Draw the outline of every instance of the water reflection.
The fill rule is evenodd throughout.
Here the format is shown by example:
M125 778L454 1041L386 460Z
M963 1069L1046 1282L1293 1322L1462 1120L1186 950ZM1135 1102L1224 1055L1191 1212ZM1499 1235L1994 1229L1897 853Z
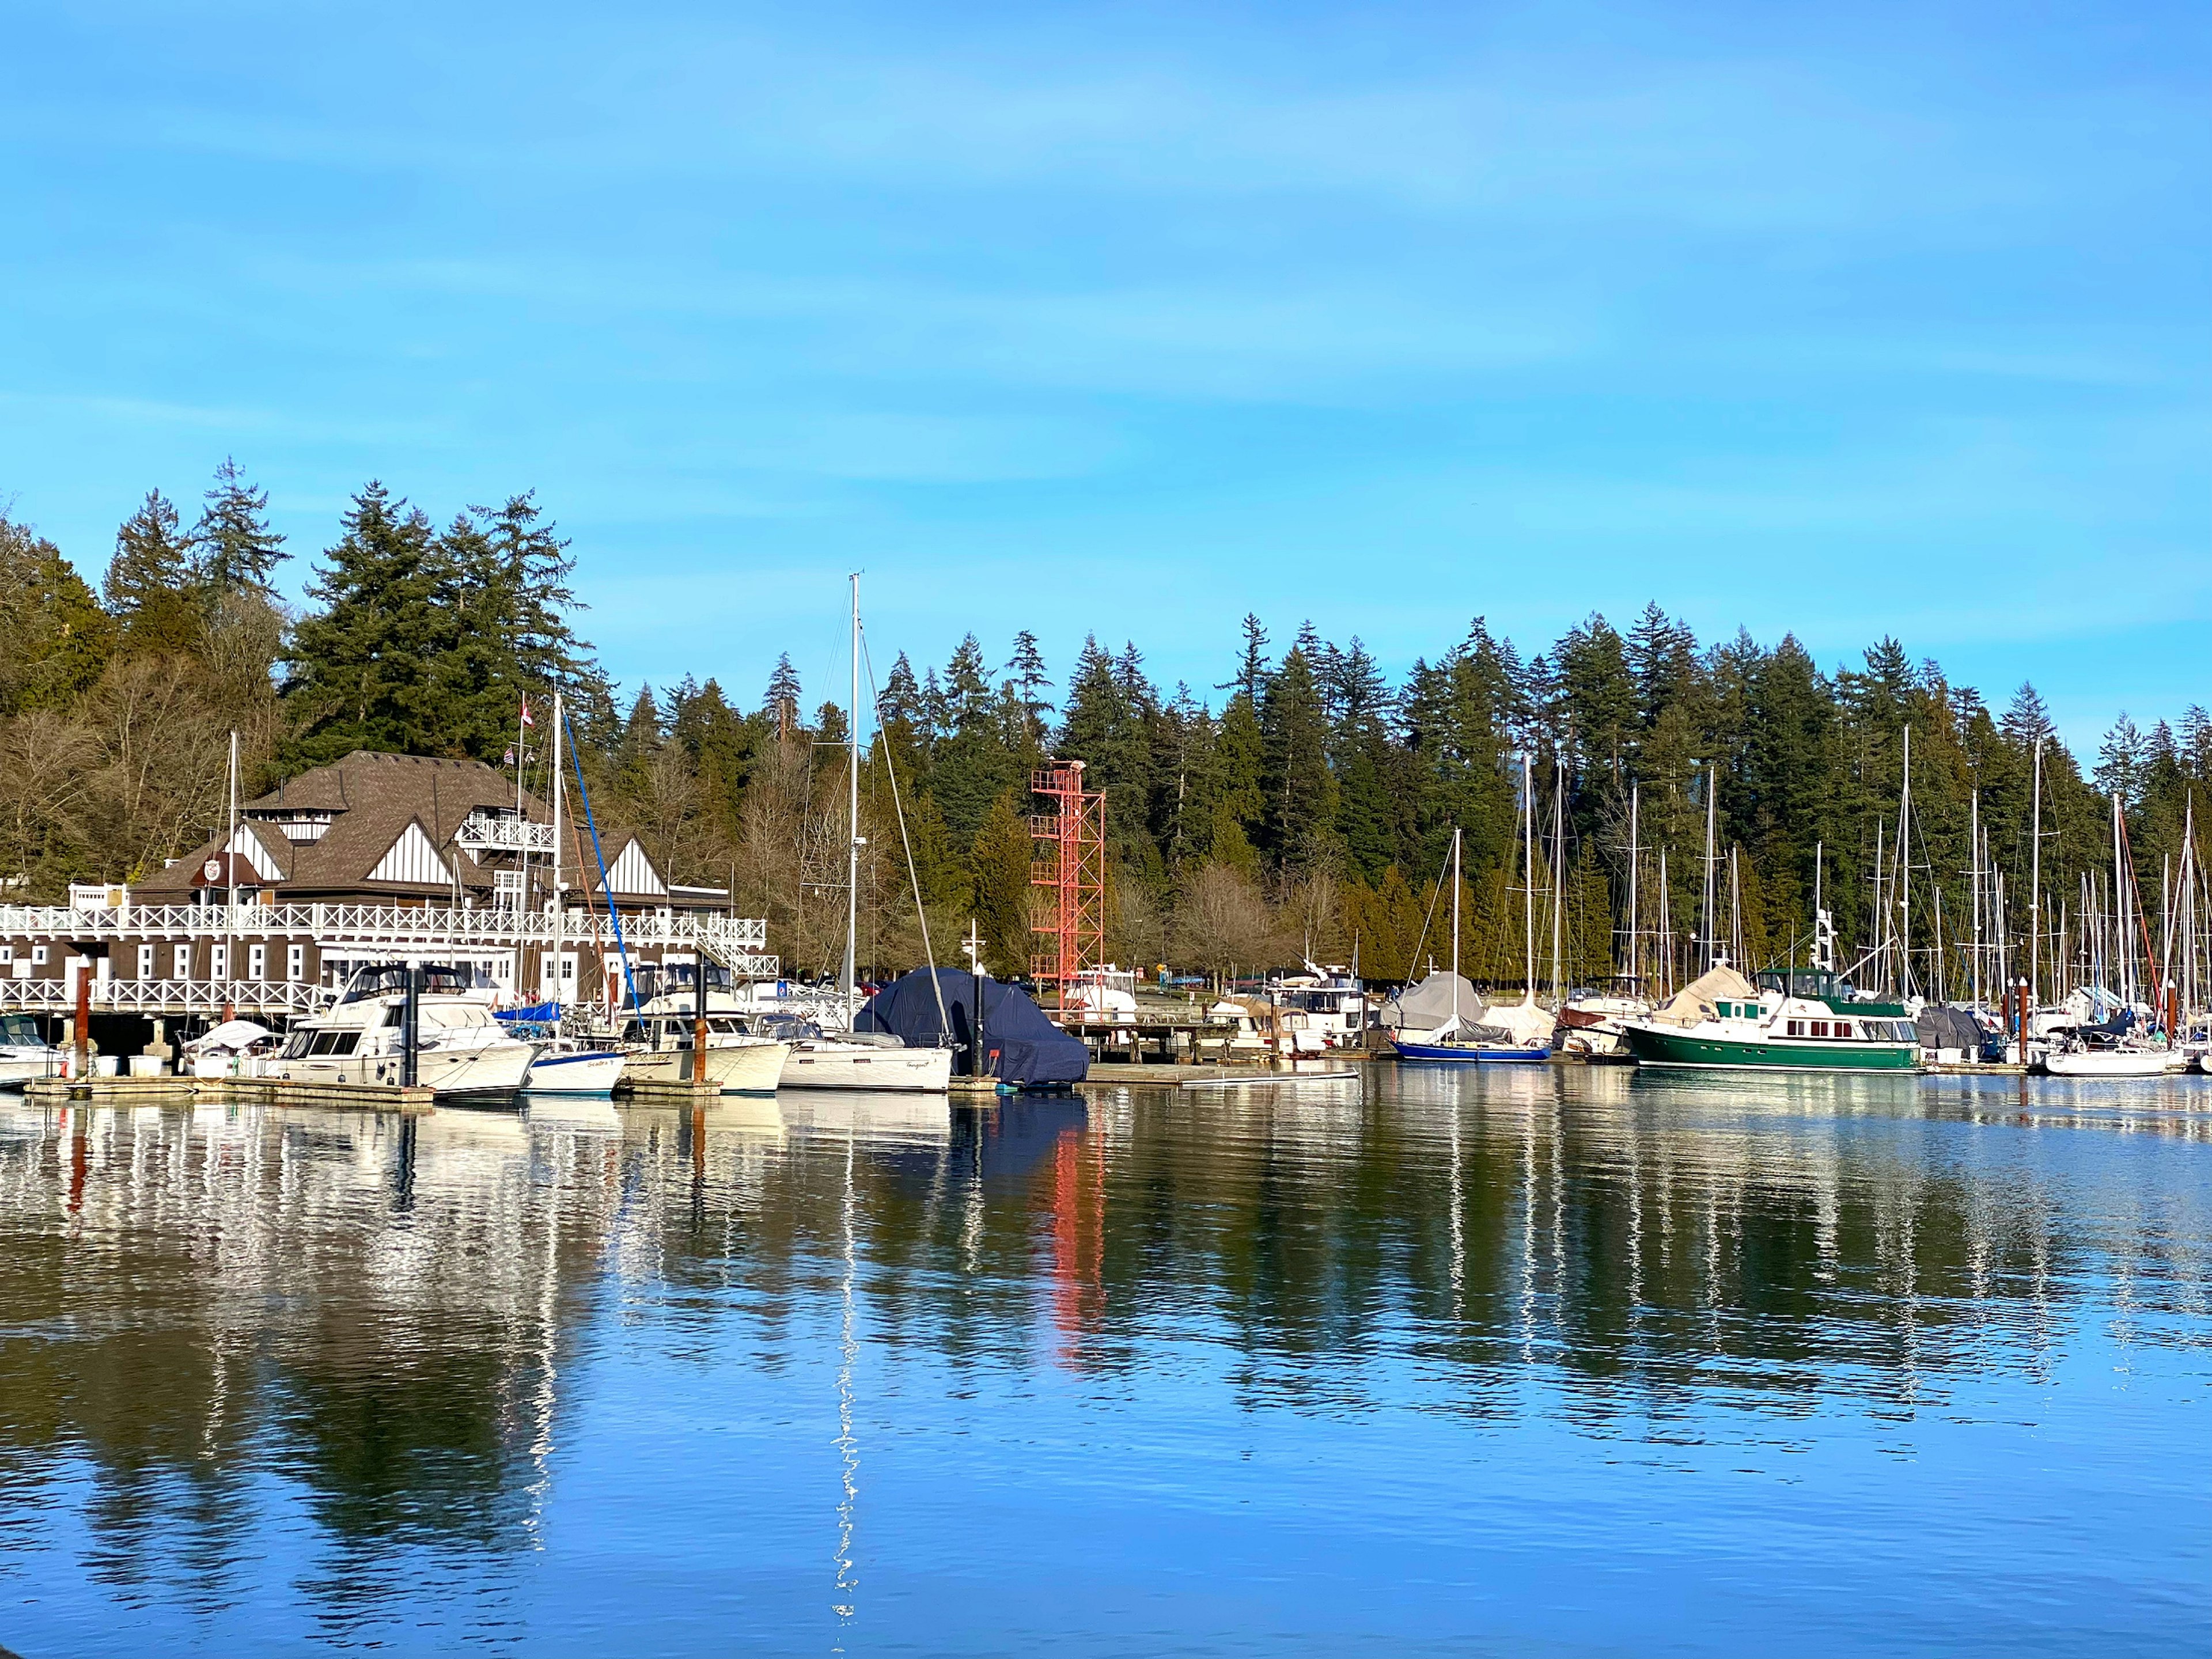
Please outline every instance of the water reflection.
M1339 1425L1402 1409L1470 1425L1555 1420L1583 1436L1662 1448L1716 1435L1715 1413L1744 1412L1780 1437L1838 1402L1906 1434L1921 1411L1974 1412L1960 1382L2043 1384L2088 1327L2126 1360L2145 1347L2203 1355L2208 1299L2207 1091L2198 1080L2139 1086L1804 1077L1730 1085L1617 1070L1380 1074L1365 1091L1250 1094L1129 1091L978 1111L911 1096L730 1098L700 1114L533 1101L523 1111L402 1117L252 1109L48 1111L1 1099L0 1555L74 1550L89 1581L123 1603L214 1619L250 1595L272 1555L287 1562L300 1618L327 1634L366 1633L427 1593L389 1570L393 1550L431 1551L448 1636L486 1635L528 1601L567 1443L594 1408L593 1364L645 1356L675 1387L732 1346L763 1376L799 1377L819 1354L834 1370L837 1492L829 1606L848 1624L861 1607L871 1437L902 1352L943 1368L951 1395L1052 1383L1109 1405L1196 1377L1218 1380L1239 1410Z

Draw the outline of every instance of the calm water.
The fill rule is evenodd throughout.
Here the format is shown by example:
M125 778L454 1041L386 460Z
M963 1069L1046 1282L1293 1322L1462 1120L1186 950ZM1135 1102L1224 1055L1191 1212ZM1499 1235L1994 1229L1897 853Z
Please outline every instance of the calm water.
M794 1097L708 1114L436 1115L422 1120L246 1109L47 1112L0 1097L0 1642L27 1656L153 1652L879 1653L2201 1654L2212 1629L2212 1079L2131 1085L1822 1079L1713 1083L1547 1067L1534 1073L1373 1077L1366 1091L1230 1097L1143 1089L977 1116L939 1104Z

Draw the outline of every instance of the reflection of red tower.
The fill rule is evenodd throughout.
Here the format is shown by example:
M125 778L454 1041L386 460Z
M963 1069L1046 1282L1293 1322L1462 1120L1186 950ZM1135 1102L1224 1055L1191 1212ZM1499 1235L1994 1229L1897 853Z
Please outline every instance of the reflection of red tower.
M1099 1325L1103 1311L1103 1267L1105 1204L1103 1136L1070 1129L1055 1144L1053 1164L1052 1293L1054 1322L1061 1339L1057 1358L1066 1370L1080 1369L1080 1339Z
M1048 915L1035 926L1045 948L1032 957L1032 975L1041 984L1058 987L1064 1001L1066 988L1085 970L1104 960L1105 871L1105 796L1083 787L1084 762L1066 760L1035 771L1032 793L1054 803L1054 811L1032 818L1033 851L1032 884L1048 892Z

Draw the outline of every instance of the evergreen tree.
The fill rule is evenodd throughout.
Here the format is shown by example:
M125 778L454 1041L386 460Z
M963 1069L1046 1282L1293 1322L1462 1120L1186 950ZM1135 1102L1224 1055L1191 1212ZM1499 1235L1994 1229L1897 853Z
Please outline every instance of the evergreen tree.
M2106 732L2100 745L2099 761L2093 777L2099 791L2107 796L2118 795L2124 808L2140 805L2150 755L2149 743L2124 710Z
M107 608L123 627L125 647L132 652L180 654L192 650L198 643L205 613L191 540L179 533L177 509L155 489L119 529L102 590Z
M289 671L283 692L297 733L291 757L301 767L322 763L356 748L433 754L447 752L447 720L439 699L438 669L462 637L462 620L450 605L435 534L424 514L374 480L358 494L342 523L343 532L307 590L322 608L301 622L284 658Z
M787 652L779 655L764 694L763 708L776 725L779 733L788 733L799 725L802 692L800 679ZM899 667L906 665L903 655L899 658Z
M1041 746L1054 706L1044 694L1052 685L1036 635L1025 629L1016 635L1006 669L1029 726L1030 747Z
M1335 850L1333 832L1338 790L1327 763L1328 726L1321 695L1305 646L1294 644L1268 682L1261 712L1265 774L1267 848L1279 866L1303 868L1327 863Z
M112 649L114 627L91 591L54 543L0 515L0 714L65 707L97 682Z
M286 556L282 538L267 523L267 493L247 483L233 459L227 457L218 468L192 538L204 583L217 593L243 592L267 594L275 568Z
M1026 821L1017 809L1015 795L1008 792L994 801L983 817L975 837L970 859L975 918L990 971L1003 978L1028 971L1032 945L1030 912L1032 841Z

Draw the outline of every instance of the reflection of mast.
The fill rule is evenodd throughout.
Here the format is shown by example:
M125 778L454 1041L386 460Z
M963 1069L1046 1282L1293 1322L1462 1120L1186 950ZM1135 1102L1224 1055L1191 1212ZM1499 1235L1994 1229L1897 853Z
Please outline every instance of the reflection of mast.
M855 1197L854 1182L854 1140L849 1123L847 1129L842 1224L843 1270L841 1286L840 1364L837 1376L841 1498L837 1506L836 1596L833 1609L842 1621L849 1621L855 1611L854 1590L857 1583L852 1557L852 1540L857 1496L858 1447L854 1432L854 1371L856 1357L854 1281L855 1271Z

